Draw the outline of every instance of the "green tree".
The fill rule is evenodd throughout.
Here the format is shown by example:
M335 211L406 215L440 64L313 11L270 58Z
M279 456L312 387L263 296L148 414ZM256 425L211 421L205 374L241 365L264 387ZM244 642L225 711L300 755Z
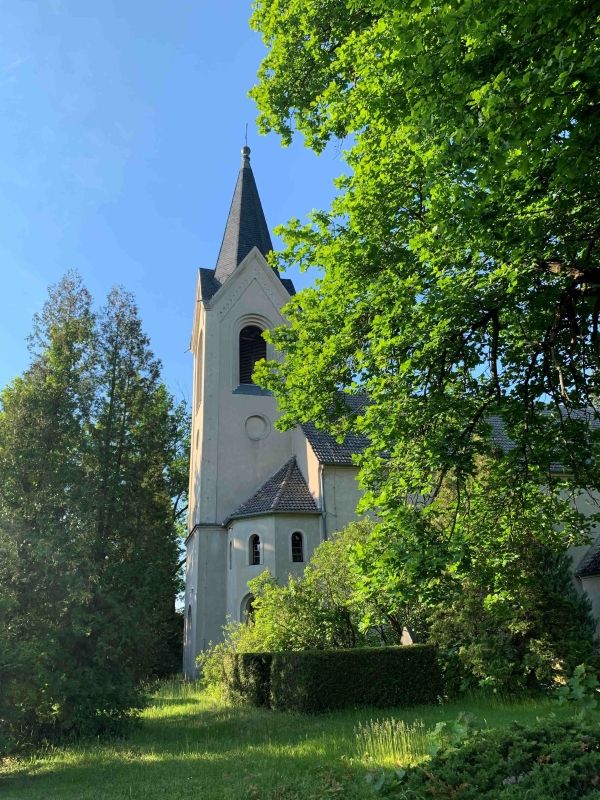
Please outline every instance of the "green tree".
M598 397L598 318L600 298L597 241L600 230L597 109L600 68L597 15L591 5L575 1L519 5L475 2L434 6L426 0L408 5L376 0L364 4L348 0L263 0L256 3L253 20L269 48L254 91L263 128L277 130L287 142L295 125L317 151L332 137L352 136L347 158L352 173L339 181L340 192L330 212L315 214L311 226L291 222L283 232L289 247L278 260L325 268L315 288L298 294L288 308L292 326L277 332L272 339L287 355L281 368L273 364L271 380L290 422L311 417L328 425L346 411L335 393L360 383L372 401L360 423L374 441L365 476L388 487L390 472L399 481L392 494L433 489L448 468L468 469L477 440L487 440L486 420L493 411L502 414L525 473L531 464L545 468L558 459L584 483L597 484L597 462L586 457L598 440L576 413ZM378 460L375 455L393 443L392 459ZM548 414L548 403L563 406L563 414ZM385 506L385 490L376 497Z
M267 571L248 582L254 598L252 619L246 624L230 623L225 632L225 642L216 646L207 656L201 656L200 663L209 682L219 683L222 673L220 667L221 659L229 652L270 652L294 650L365 647L400 643L404 625L411 625L416 617L396 599L395 604L381 603L379 599L360 591L361 571L355 556L357 551L364 552L375 530L373 523L367 519L352 523L316 548L302 576L288 576L287 583L281 584Z
M177 568L179 559L178 536L173 498L184 493L188 481L181 462L181 438L186 439L181 423L182 408L176 408L160 377L160 365L150 350L132 296L121 289L113 289L100 316L97 364L97 387L90 464L98 489L95 505L96 533L93 550L106 595L117 598L126 611L127 624L121 634L128 640L129 657L137 678L164 671L165 647L171 633L175 596L179 587Z
M526 4L470 2L438 4L384 0L257 0L252 20L268 47L254 92L263 130L279 132L285 145L298 130L311 148L320 152L332 139L347 139L348 174L338 180L339 193L328 212L315 212L307 226L294 219L281 231L287 248L274 260L280 266L322 267L314 288L301 291L285 308L291 324L271 333L271 341L286 357L259 367L258 379L274 391L283 410L282 426L311 419L342 437L349 428L367 435L371 444L360 461L366 506L376 509L383 523L379 558L365 582L392 590L394 580L424 587L432 602L443 575L457 563L457 550L465 541L457 524L468 514L469 483L482 461L494 465L483 478L491 494L507 504L498 534L505 556L517 557L521 541L556 552L587 537L592 521L575 514L566 499L599 485L599 427L589 424L599 395L600 231L598 92L600 73L599 22L595 7L579 0ZM366 392L370 401L360 413L343 401L343 392ZM521 512L526 512L521 536L516 535Z
M42 313L36 318L31 339L32 361L27 371L3 391L0 415L0 554L0 716L4 730L4 747L39 738L100 732L122 726L141 703L140 679L163 671L172 654L165 652L165 643L172 634L175 595L179 586L177 513L172 498L183 495L182 437L186 437L184 410L176 406L160 380L159 366L150 351L130 295L115 289L99 318L91 311L91 297L76 274L68 274L51 292Z

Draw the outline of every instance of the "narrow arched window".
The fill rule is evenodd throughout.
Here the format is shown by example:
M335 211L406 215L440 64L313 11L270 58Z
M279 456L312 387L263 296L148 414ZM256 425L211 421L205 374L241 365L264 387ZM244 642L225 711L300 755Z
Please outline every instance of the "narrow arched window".
M292 560L294 562L304 562L303 542L303 538L300 532L297 531L292 534L291 540Z
M252 375L256 363L260 360L266 358L266 343L263 337L263 331L257 325L248 325L241 330L239 336L239 384L253 384Z
M242 606L241 611L242 621L248 624L252 624L254 621L254 595L248 595L242 602Z
M260 538L256 533L250 537L249 544L249 565L259 565L261 562L261 551Z
M231 571L232 567L232 559L233 543L231 540L229 543L229 568Z

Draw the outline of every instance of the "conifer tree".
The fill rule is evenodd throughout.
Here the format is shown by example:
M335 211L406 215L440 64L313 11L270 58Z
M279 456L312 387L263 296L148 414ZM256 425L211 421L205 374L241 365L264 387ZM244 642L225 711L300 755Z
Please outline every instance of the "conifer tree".
M185 408L177 407L160 379L160 365L151 352L131 296L119 288L112 291L98 318L91 310L91 297L76 274L68 274L51 292L43 311L36 319L31 340L32 362L28 370L3 391L0 418L0 552L5 555L0 564L0 712L13 741L50 736L96 732L122 725L141 704L140 680L173 667L173 654L169 652L177 590L178 534L172 496L184 496L188 472L182 454L187 435Z

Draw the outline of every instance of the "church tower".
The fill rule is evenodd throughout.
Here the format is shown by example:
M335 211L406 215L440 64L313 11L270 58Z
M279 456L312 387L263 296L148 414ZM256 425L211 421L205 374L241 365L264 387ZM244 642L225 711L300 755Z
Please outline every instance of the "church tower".
M187 540L186 606L184 669L193 674L195 654L221 639L221 629L228 616L239 621L247 610L247 579L267 567L274 545L263 525L252 523L256 538L252 544L234 540L230 517L292 457L292 433L279 433L273 428L278 413L275 399L251 381L255 361L273 356L261 333L284 322L280 310L294 292L292 281L280 278L264 259L273 247L250 163L250 148L242 148L242 161L215 269L199 269L191 347L194 363L191 455L189 498L190 533ZM313 501L311 511L317 512Z
M286 323L281 311L295 291L291 280L281 278L266 260L272 244L250 163L250 148L243 147L241 165L215 269L199 269L191 345L194 363L192 425L186 575L184 673L194 676L196 654L222 639L222 629L228 619L243 621L253 612L248 581L266 569L283 584L291 574L298 577L319 542L355 518L355 509L360 495L352 456L366 445L358 436L341 443L309 424L281 433L273 427L279 414L275 398L252 382L253 367L259 359L276 357L262 335L265 330Z

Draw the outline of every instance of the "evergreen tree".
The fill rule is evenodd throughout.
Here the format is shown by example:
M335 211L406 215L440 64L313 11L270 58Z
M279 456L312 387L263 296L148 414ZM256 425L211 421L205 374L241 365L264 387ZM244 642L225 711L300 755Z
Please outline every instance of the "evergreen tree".
M98 319L91 310L91 299L77 275L69 274L53 289L31 336L32 362L26 373L3 391L0 418L0 550L5 557L0 564L0 715L12 740L95 732L120 727L141 704L140 680L173 667L173 657L165 643L172 639L175 595L178 589L178 531L172 496L184 496L187 477L182 451L187 438L186 411L176 405L160 380L160 365L152 355L130 294L114 289Z

